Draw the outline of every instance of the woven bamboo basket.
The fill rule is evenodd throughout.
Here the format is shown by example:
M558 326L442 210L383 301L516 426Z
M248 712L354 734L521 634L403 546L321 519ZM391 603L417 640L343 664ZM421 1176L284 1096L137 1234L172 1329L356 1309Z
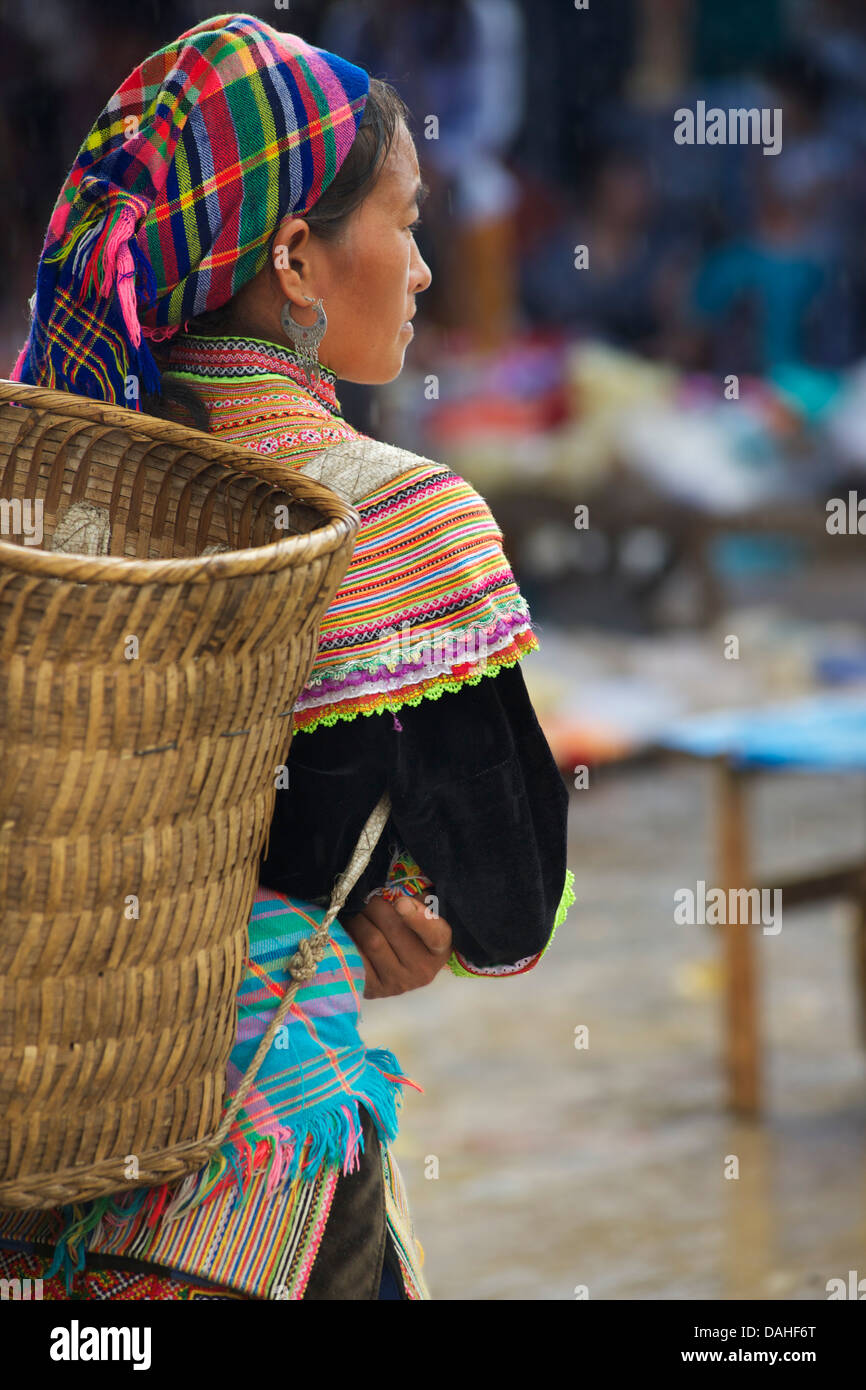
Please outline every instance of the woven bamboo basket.
M183 1176L206 1163L226 1133L218 1128L259 861L275 804L277 770L289 755L292 707L314 661L321 619L348 567L360 519L333 491L289 469L185 427L65 393L0 382L0 1207L45 1208Z

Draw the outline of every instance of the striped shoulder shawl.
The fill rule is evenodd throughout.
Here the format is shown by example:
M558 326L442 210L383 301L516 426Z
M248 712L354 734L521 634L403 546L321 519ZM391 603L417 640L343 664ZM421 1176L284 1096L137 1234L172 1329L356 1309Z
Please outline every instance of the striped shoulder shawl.
M341 417L334 376L326 370L316 391L303 389L295 355L289 350L253 339L188 337L176 345L166 377L192 384L210 407L212 433L318 479L353 503L362 518L355 549L344 579L322 621L317 658L295 708L295 732L418 703L510 666L539 645L528 610L503 550L503 535L483 497L447 466L361 434Z

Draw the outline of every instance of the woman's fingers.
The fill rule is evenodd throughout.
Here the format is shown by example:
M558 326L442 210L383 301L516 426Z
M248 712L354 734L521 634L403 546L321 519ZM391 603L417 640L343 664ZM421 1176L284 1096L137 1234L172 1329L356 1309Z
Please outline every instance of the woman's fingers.
M404 969L379 925L367 916L366 911L355 916L346 923L346 930L355 943L363 960L365 971L364 998L389 997L411 987L404 982Z
M382 983L395 993L426 984L432 977L428 966L433 959L420 940L402 920L391 904L381 900L382 907L373 908L368 904L360 927L359 938Z
M365 910L375 923L405 969L413 973L419 972L433 978L444 962L443 958L451 952L451 929L442 918L427 917L423 900L401 895L392 902L377 895L367 905Z
M360 952L365 970L365 977L364 998L376 998L387 997L387 991L383 985L374 966L364 952Z
M398 914L403 916L405 922L435 956L450 955L452 947L452 932L450 926L443 918L428 912L424 899L416 898L401 894L394 904Z
M366 905L364 912L352 918L345 926L364 959L366 975L365 997L387 997L429 984L446 962L450 949L451 931L443 919L425 918L423 902L414 903L405 920L393 903L376 894Z

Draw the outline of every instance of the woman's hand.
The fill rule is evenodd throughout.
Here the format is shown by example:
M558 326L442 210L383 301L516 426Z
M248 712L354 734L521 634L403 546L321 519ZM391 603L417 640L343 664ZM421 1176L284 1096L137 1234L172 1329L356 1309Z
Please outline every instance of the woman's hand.
M452 930L444 918L426 915L424 900L401 894L392 902L379 895L372 896L361 913L341 921L362 956L366 974L364 998L378 998L394 996L428 984L447 963L452 947Z

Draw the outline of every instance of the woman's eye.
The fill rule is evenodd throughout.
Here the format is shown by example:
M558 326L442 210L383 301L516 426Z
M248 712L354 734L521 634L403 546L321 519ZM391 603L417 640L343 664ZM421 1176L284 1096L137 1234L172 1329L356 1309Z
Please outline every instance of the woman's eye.
M422 220L420 217L413 222L406 229L413 233L422 225Z

